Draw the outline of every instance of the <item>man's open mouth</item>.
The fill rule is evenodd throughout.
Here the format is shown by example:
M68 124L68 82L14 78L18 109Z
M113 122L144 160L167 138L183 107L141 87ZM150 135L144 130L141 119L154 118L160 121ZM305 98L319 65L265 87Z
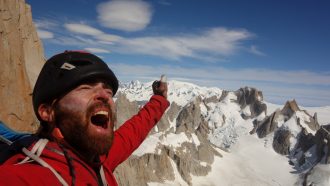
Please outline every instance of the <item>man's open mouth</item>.
M103 128L107 128L109 119L109 112L107 111L99 111L95 113L91 116L91 123L94 125L99 126Z

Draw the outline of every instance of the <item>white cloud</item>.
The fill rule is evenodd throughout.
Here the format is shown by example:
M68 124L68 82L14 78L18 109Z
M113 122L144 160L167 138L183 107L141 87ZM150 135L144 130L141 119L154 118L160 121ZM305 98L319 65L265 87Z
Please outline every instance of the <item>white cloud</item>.
M152 55L177 60L183 57L188 57L200 59L212 58L219 58L220 56L233 54L235 52L241 47L241 42L252 37L254 35L249 32L245 30L241 29L234 29L230 30L225 28L218 27L218 28L209 29L200 33L190 34L184 34L176 36L166 36L146 37L123 39L117 44L120 46L117 51L127 53L134 53Z
M103 32L88 25L83 24L71 23L66 23L68 24L64 24L64 27L69 31L74 33L83 34L87 35L96 36L100 34L103 34Z
M80 37L77 34L88 35L93 37L89 39L98 40L97 41L97 42L105 44L112 44L117 41L121 39L121 37L116 35L111 34L107 34L98 29L95 28L85 24L75 23L71 23L69 24L64 24L64 27L70 32L76 34L74 37ZM85 39L88 39L86 36L85 37ZM93 42L95 42L94 40Z
M90 46L91 45L87 43L90 43L90 40L81 40L84 39L80 37L80 38L75 37L59 36L61 37L54 38L54 39L50 41L55 44L64 46L68 46L73 47L71 46L82 48L88 46Z
M58 25L59 25L57 21L49 19L37 19L33 20L35 24L36 27L40 29L40 28L44 29L48 29L50 30L58 27Z
M250 52L256 55L261 56L265 56L266 54L260 51L257 47L258 46L252 45L250 48Z
M41 19L35 19L37 20L33 20L37 29L38 36L42 39L50 39L54 38L54 33L50 31L46 31L49 30L56 30L57 26L58 28L58 24L55 20Z
M114 44L114 42L116 42L122 39L122 37L116 35L110 34L99 34L101 35L96 35L95 38L99 40L98 41L101 43L108 44Z
M162 5L169 6L172 4L166 0L159 0L158 3Z
M203 61L213 62L218 61L222 61L225 56L231 55L243 48L243 41L244 41L253 37L255 35L243 29L229 29L221 27L210 28L196 33L186 33L175 35L169 35L144 37L126 38L117 35L109 34L85 24L76 23L64 24L64 26L69 32L73 33L73 37L78 38L80 44L83 44L83 40L89 41L84 44L88 45L92 44L94 47L101 48L105 48L119 53L132 54L138 54L151 55L173 60L179 60L185 57L194 58ZM73 45L69 42L64 42L64 44ZM82 37L79 35L85 35Z
M97 48L86 48L84 49L92 53L110 53L110 51L105 49Z
M51 32L39 29L37 29L38 36L42 39L50 39L54 38L54 34Z
M152 11L151 7L148 3L138 0L122 0L120 1L111 1L99 4L97 10L99 14L98 19L101 24L102 25L109 28L121 30L126 31L137 31L142 30L150 23L152 15Z

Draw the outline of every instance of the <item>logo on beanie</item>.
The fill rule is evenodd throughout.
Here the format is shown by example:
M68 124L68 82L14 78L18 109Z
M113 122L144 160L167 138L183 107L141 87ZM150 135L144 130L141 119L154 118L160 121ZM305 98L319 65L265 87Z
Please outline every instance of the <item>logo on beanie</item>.
M75 66L71 64L66 62L67 63L65 63L59 68L67 70L71 70L77 67L75 67Z

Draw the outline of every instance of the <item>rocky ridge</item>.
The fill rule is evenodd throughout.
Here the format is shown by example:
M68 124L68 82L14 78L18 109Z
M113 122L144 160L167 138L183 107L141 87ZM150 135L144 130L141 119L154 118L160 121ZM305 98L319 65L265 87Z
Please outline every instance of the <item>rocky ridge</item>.
M6 99L0 99L0 119L5 123L10 123L10 127L19 131L33 131L36 129L37 125L32 108L31 97L32 90L38 74L44 61L42 44L37 34L36 29L32 21L31 7L26 4L24 0L0 0L0 57L1 61L0 76L0 85L1 89L0 93L0 97Z
M191 175L198 176L205 176L211 169L211 165L214 160L214 156L222 156L218 151L214 149L213 145L208 142L208 126L206 121L201 116L201 109L200 104L204 104L205 98L203 95L192 99L190 103L184 106L181 106L175 102L172 102L170 107L164 116L151 133L151 135L157 136L158 143L155 144L153 153L144 153L141 155L133 155L125 162L117 168L115 172L120 184L127 185L145 185L149 182L163 182L166 180L174 180L175 178L173 174L175 168L178 171L182 178L187 184L191 185ZM141 83L137 82L132 82L130 85L122 86L119 91L120 93L116 101L118 102L122 99L128 99L121 96L127 92L129 94L141 90L141 95L137 94L137 97L141 99L143 92L150 92L145 90L152 87L141 87ZM167 139L181 135L181 138L185 138L180 145L174 146L171 144L165 144L160 142L169 140ZM180 91L175 93L170 90L169 95L198 95L192 90ZM138 170L137 176L133 177L131 175L129 180L125 179L131 172ZM127 108L125 112L131 112ZM119 103L116 107L120 107ZM140 165L143 167L135 167Z
M263 99L262 92L254 88L245 87L233 92L210 88L209 89L170 80L169 85L170 89L169 96L171 106L165 114L161 121L150 134L145 145L126 161L115 172L120 183L124 185L146 185L151 182L166 183L177 179L172 172L178 172L181 178L188 185L193 185L191 176L203 176L209 173L215 157L221 157L220 149L229 151L242 134L257 135L261 140L267 138L277 153L288 156L290 162L302 179L297 181L298 184L303 179L308 180L309 172L313 171L313 167L320 163L328 163L327 126L319 126L316 113L313 117L305 110L301 110L295 100L288 101L282 109L278 109L267 115L267 107ZM132 82L119 88L120 97L133 101L137 100L136 105L146 102L143 98L151 95L151 83ZM122 178L130 174L133 170L138 170L138 175L127 180ZM307 154L313 154L313 164L310 164L312 158ZM159 167L161 164L164 168Z

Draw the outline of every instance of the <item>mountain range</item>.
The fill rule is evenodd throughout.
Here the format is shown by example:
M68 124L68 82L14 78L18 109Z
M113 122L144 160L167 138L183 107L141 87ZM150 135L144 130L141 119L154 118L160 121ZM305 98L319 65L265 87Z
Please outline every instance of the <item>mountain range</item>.
M168 96L171 106L143 144L135 151L133 155L116 170L116 177L121 185L330 185L328 176L330 169L328 160L329 154L329 135L330 127L329 123L330 119L328 115L330 107L310 108L300 108L295 100L288 101L282 106L269 103L264 100L262 92L254 88L248 87L241 88L235 91L228 91L217 88L202 87L189 83L172 80L168 82L169 91ZM123 122L139 110L152 94L151 82L147 83L142 83L138 81L134 81L121 84L116 99L119 118L119 124Z

